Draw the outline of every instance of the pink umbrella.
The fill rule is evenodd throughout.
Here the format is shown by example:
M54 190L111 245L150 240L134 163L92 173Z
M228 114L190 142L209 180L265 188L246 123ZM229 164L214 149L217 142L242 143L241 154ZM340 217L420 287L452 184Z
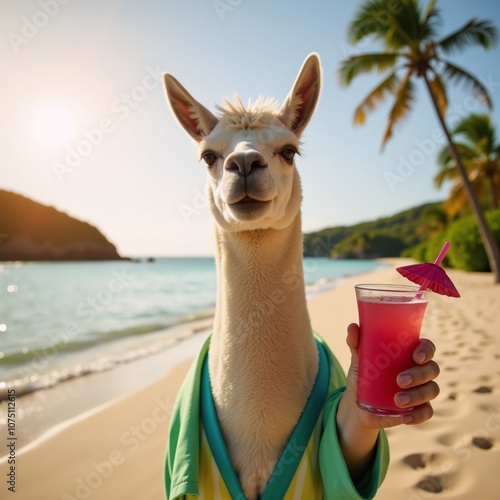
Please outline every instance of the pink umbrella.
M415 283L421 285L420 291L428 289L439 294L454 297L461 297L456 288L444 270L440 265L450 246L450 242L446 242L440 252L434 263L414 264L397 268L397 271L403 276Z

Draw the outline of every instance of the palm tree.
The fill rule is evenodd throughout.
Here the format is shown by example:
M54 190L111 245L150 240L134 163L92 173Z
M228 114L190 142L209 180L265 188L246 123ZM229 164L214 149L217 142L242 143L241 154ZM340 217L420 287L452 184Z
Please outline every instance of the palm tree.
M461 120L451 132L456 147L468 174L469 181L479 200L489 198L489 208L494 209L499 208L500 186L500 144L497 140L496 128L487 114L473 114ZM461 179L458 175L455 160L451 155L449 148L445 147L439 152L438 159L440 169L434 180L437 187L441 187L444 181L449 180L453 181L449 197L445 204L449 214L453 216L463 209L467 202L467 196Z
M422 79L428 91L439 121L447 139L451 154L462 179L467 198L475 215L496 283L500 283L500 251L488 226L476 195L468 179L467 173L445 123L447 100L446 83L462 83L471 89L491 108L491 100L486 89L477 78L467 71L447 59L446 55L476 44L488 50L497 40L497 30L490 21L473 19L449 35L437 37L441 19L435 0L430 0L425 10L418 0L368 0L361 6L350 25L349 30L351 41L355 44L369 36L381 43L384 51L355 55L341 62L339 73L341 83L348 85L359 75L375 71L387 73L381 83L374 88L355 110L354 119L356 124L364 123L367 112L373 111L388 95L394 96L394 103L389 113L389 120L383 137L382 146L391 137L394 127L408 115L415 98L415 79Z
M444 231L448 227L449 221L448 215L442 206L430 206L423 211L420 217L420 224L416 231L417 233L425 236L431 238Z

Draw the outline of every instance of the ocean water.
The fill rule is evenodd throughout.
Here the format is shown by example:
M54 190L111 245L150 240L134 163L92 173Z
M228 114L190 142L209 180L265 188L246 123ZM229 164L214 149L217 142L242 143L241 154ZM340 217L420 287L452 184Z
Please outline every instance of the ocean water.
M214 258L158 258L154 262L140 261L37 263L0 263L0 401L9 386L15 386L19 395L93 372L109 370L116 366L170 347L193 330L183 331L178 327L191 321L212 317L215 305L216 277ZM312 295L333 287L344 277L369 271L380 266L379 262L367 260L334 260L319 258L304 258L304 269L307 295Z

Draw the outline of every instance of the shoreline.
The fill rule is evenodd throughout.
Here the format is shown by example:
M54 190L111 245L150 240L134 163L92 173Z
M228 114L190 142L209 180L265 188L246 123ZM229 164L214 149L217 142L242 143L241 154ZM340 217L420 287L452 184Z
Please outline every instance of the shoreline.
M422 332L423 336L431 338L437 346L436 359L441 367L440 384L441 394L434 403L435 415L430 421L415 427L396 427L388 431L392 458L388 475L376 498L387 500L421 500L442 492L441 498L471 499L471 495L493 500L492 493L500 488L500 479L496 471L500 462L500 296L489 274L467 273L451 270L449 274L462 295L462 299L439 298L429 304ZM18 489L21 498L95 499L124 498L159 499L163 494L162 472L170 412L178 389L199 347L194 344L177 352L169 364L159 355L157 364L149 363L149 369L155 373L154 380L113 399L89 412L77 415L31 443L29 448L17 448L16 460L19 468ZM344 278L335 288L307 299L313 329L326 340L344 369L348 369L350 353L345 341L347 324L358 320L353 285L362 282L408 283L393 268L413 261L399 259L385 259L380 262L391 266ZM119 374L113 383L109 376L114 371L82 378L86 398L94 391L106 391L103 386L131 380L130 375ZM74 386L74 380L56 387L45 400L48 408L63 399L60 389L63 385ZM29 418L36 422L35 415L17 421L17 431L20 438L27 430ZM139 363L131 363L125 367L137 366L137 377L143 377L149 357ZM201 346L206 330L190 336L188 340L197 338ZM20 409L26 395L16 400ZM6 465L4 459L0 464L2 475ZM26 397L48 392L44 390Z
M15 388L18 396L28 394L54 386L65 381L98 372L108 371L118 366L169 348L173 344L183 338L184 334L177 334L182 329L189 331L191 322L213 318L215 303L203 303L201 307L195 308L191 305L180 314L176 315L171 311L166 311L166 317L152 316L141 314L133 321L105 322L94 324L94 309L99 313L108 302L104 303L103 295L101 309L87 298L88 309L81 309L83 300L76 307L73 315L62 314L61 326L52 325L52 334L46 335L47 325L45 325L39 340L35 337L19 338L11 333L1 351L0 355L3 371L0 383L0 401L7 399L7 389ZM366 272L379 264L375 261L348 261L353 269L345 268L340 260L333 277L330 269L323 269L324 263L318 264L318 259L307 258L304 262L304 271L307 298L323 293L337 286L344 276L349 276L351 272L357 273ZM319 260L332 264L338 262L323 258ZM13 285L7 288L13 292L17 291L17 286ZM36 330L36 324L31 327L26 326L26 330ZM368 269L363 269L368 263ZM152 269L149 265L144 268Z
M52 386L42 388L26 393L16 391L16 399L23 408L22 416L18 417L19 425L30 430L23 433L19 448L20 452L33 447L35 442L43 442L47 437L57 433L57 429L62 429L88 416L135 394L157 382L179 363L188 358L193 350L199 347L210 330L212 322L212 317L202 320L196 320L177 325L169 329L153 333L159 337L167 332L169 337L174 337L173 342L165 342L165 347L157 352L153 352L111 368L64 380ZM6 397L0 403L0 415L6 412L8 402ZM0 465L4 462L8 451L2 447L0 451ZM0 435L6 432L5 426L0 425ZM123 380L128 382L125 386Z
M30 430L24 433L20 450L27 446L33 447L33 440L43 439L45 434L51 435L55 428L66 426L65 421L74 419L112 403L149 386L162 378L164 370L173 367L178 355L181 359L201 345L201 341L193 339L201 331L204 337L210 330L214 316L201 312L192 319L153 331L144 336L133 336L67 353L63 351L62 359L43 371L31 367L32 363L27 363L23 371L33 371L36 377L24 376L0 384L0 416L8 404L8 391L15 388L17 401L22 402L23 410L19 423ZM370 273L388 265L389 259L375 259L379 264L373 270L363 273L332 278L324 278L306 285L307 302L337 288L345 279ZM90 387L91 397L77 398L75 394L86 393L85 387ZM0 465L7 455L6 448L0 448ZM5 432L5 423L0 418L0 435ZM121 380L126 380L134 382L124 388ZM310 266L305 269L305 274L315 271Z

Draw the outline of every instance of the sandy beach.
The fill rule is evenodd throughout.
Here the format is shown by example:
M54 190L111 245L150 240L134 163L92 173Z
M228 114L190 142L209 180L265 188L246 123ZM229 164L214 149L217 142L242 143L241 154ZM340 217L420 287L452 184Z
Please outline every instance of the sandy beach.
M168 361L159 355L153 362L159 374L157 380L114 399L104 397L85 412L85 402L116 377L111 372L67 382L56 388L16 399L16 435L25 446L13 444L11 455L15 460L15 493L11 498L31 500L119 499L142 500L161 500L163 496L163 461L171 409L180 384L207 332L203 330L191 337L181 353ZM433 340L437 347L436 359L442 368L438 381L442 392L434 403L435 415L430 421L415 427L396 427L388 431L391 450L391 463L387 478L376 498L384 500L410 500L439 498L495 500L499 498L500 482L500 298L500 286L493 286L491 275L448 271L462 296L459 300L435 296L427 310L422 335ZM349 351L345 343L347 325L358 320L353 285L357 283L408 283L394 271L394 267L409 262L392 259L388 267L345 279L335 289L309 299L309 307L313 328L325 338L345 369L349 367ZM36 433L33 427L43 426L43 414L37 413L31 417L28 408L37 399L48 408L58 405L65 392L82 403L79 414L53 420L59 424ZM4 458L0 463L0 498L9 498L9 465ZM130 366L120 374L121 384L127 384ZM23 433L36 436L30 443L22 440ZM136 364L134 377L140 377L142 368ZM8 436L2 436L2 447L9 444ZM149 360L141 360L144 368Z

